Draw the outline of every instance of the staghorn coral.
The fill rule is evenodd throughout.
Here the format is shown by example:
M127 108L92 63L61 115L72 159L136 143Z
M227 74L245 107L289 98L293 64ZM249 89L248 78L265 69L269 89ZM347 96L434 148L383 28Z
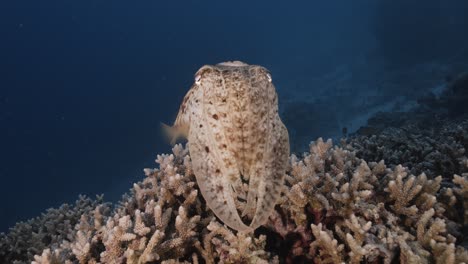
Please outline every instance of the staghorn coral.
M203 238L203 248L199 241L195 245L207 263L215 263L215 255L222 256L219 260L220 263L234 263L238 262L243 263L268 263L269 255L263 248L264 248L266 241L266 235L261 235L257 238L255 238L242 232L238 232L235 234L230 230L216 221L211 221L207 227L210 232ZM278 262L277 258L272 258L270 262ZM216 254L213 253L213 246L214 244L214 250L216 250Z
M131 191L110 214L105 212L108 207L96 204L94 209L85 213L74 227L70 226L67 232L74 235L65 237L59 242L55 242L31 259L35 263L395 263L468 263L468 251L465 246L468 204L468 174L455 175L450 186L443 185L441 177L429 178L424 174L412 175L409 169L402 166L389 167L383 162L367 162L358 158L350 145L344 147L334 146L330 140L325 142L321 139L310 144L310 152L300 157L292 155L281 198L268 222L252 234L233 231L219 222L208 208L199 192L192 170L190 157L187 150L180 145L174 146L172 155L158 155L159 169L145 169L146 178L133 186Z
M463 164L466 163L466 151L468 148L468 119L464 119L452 121L429 114L424 113L424 118L416 114L414 118L407 118L413 114L394 113L403 119L402 124L395 125L381 130L377 129L370 135L363 135L359 130L355 136L347 139L348 147L356 151L357 156L369 162L373 161L377 162L383 159L390 166L401 165L410 169L411 173L416 175L424 172L428 176L432 178L440 175L447 179L451 179L453 175L468 172L468 167ZM389 113L382 113L378 115L377 120L370 120L370 126L375 127L379 126L379 122L385 122L384 120L392 119L393 114ZM420 121L426 119L431 121Z
M291 160L291 172L287 179L290 196L297 195L301 199L283 199L279 213L271 219L268 228L275 231L286 241L291 234L296 232L302 239L295 238L295 243L283 260L293 262L305 258L316 263L358 263L365 262L390 263L395 260L423 263L439 262L443 259L446 263L457 263L466 262L466 249L460 246L455 246L456 241L463 241L462 223L463 215L454 211L450 219L444 214L449 205L438 201L439 196L448 194L440 188L441 176L429 181L424 174L418 176L410 175L405 167L398 166L394 169L387 168L383 162L369 164L357 158L353 152L341 149L319 139L311 145L311 152L302 159L293 156ZM453 183L461 186L457 190L458 195L452 194L451 198L458 199L457 205L463 203L466 199L462 194L463 186L466 179L456 178ZM312 237L302 234L310 232L306 224L311 222ZM296 249L310 247L309 255ZM296 216L299 208L302 208L299 220Z
M56 247L64 240L75 240L74 226L79 222L81 218L85 217L98 207L105 213L109 210L109 204L103 204L103 196L97 196L95 200L80 195L74 205L64 204L56 209L51 208L40 216L24 222L18 222L15 226L10 229L8 234L0 233L0 263L26 263L30 262L34 255L39 254L46 248L51 246Z
M255 238L252 234L234 233L216 221L214 215L207 208L197 188L187 150L176 144L171 155L159 155L156 161L159 165L159 169L145 169L146 177L143 181L135 184L130 194L125 196L119 205L109 217L103 217L100 213L91 214L87 217L83 217L75 227L76 236L74 240L65 241L60 245L44 250L41 255L36 255L32 263L60 263L68 261L74 263L178 263L182 261L193 263L203 262L210 263L220 262L229 263L238 262L249 263L253 260L264 260L271 259L270 254L264 251L265 237Z
M418 100L418 106L407 112L391 112L387 113L381 112L369 119L367 126L360 128L353 136L349 138L348 142L356 152L357 156L369 162L383 160L392 167L400 164L411 169L412 174L419 174L423 172L431 178L440 175L447 179L451 180L453 175L468 172L468 167L464 165L466 161L466 151L468 147L468 114L466 104L468 81L468 72L464 72L448 84L445 90L438 96L431 94Z
M459 219L463 219L463 231L462 231L467 237L468 229L468 173L466 173L461 176L457 175L454 175L454 177L453 182L458 185L458 186L454 188L454 192L459 195L458 196L461 201L462 205L462 206L459 207L462 215ZM467 246L468 248L468 238L466 237L465 238L465 246ZM451 204L455 204L455 202L451 201Z

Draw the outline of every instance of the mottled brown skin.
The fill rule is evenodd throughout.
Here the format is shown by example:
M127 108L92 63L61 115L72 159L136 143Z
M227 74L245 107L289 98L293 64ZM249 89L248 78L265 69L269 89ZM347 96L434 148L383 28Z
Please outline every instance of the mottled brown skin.
M287 129L281 121L278 114L278 98L270 75L266 68L236 61L202 66L195 75L195 82L184 99L173 127L175 135L185 135L188 139L188 145L195 175L202 194L208 205L219 219L235 230L247 232L252 231L267 221L280 195L289 156L289 141ZM254 216L249 226L242 221L234 202L238 195L234 191L243 181L248 182L249 186L246 205L241 215Z

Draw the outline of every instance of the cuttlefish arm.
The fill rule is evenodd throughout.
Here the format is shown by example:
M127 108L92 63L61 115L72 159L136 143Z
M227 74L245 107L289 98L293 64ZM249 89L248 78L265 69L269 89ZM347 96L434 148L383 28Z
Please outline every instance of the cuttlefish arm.
M226 108L221 106L220 102L221 98L214 98L212 93L204 94L200 100L205 99L213 104L204 102L199 112L195 111L195 118L191 119L196 121L190 124L197 128L190 131L188 141L190 151L192 159L192 165L201 192L206 201L208 206L221 221L228 226L236 230L244 232L251 232L253 229L244 224L237 211L234 198L237 197L233 191L232 179L239 179L240 175L237 164L232 155L227 147L229 143L224 132L225 128L222 121L227 112Z
M272 136L268 139L271 143L270 150L266 152L266 156L264 157L263 174L256 177L260 177L257 195L257 200L255 213L251 223L250 227L254 229L264 224L268 219L274 209L274 207L280 197L286 172L285 169L287 165L289 153L289 139L287 130L282 123L277 122L276 125L272 127Z
M222 160L218 158L215 149L216 147L204 140L204 136L200 137L196 135L190 135L188 144L191 153L192 165L200 190L208 206L221 221L228 226L236 230L244 232L250 232L254 230L243 223L237 211L234 199L235 196L233 192L231 183L226 178L233 174L239 173L230 169Z
M238 177L238 170L234 168L234 164L226 164L226 160L221 157L220 151L213 138L213 129L212 124L206 118L202 104L203 100L203 92L200 87L194 86L190 90L185 97L173 126L163 125L163 128L171 139L171 141L175 141L179 136L187 136L189 150L192 162L192 166L200 191L208 206L221 221L228 226L236 230L244 232L250 232L254 230L243 223L237 211L231 184L228 178L233 178Z
M288 133L278 114L278 99L274 87L271 83L271 78L260 78L263 74L253 74L260 77L251 81L251 85L260 89L253 89L251 94L248 98L247 110L251 117L243 123L247 132L243 142L248 146L252 146L249 150L244 152L243 157L245 163L251 166L244 166L249 177L249 186L246 205L242 213L243 216L246 215L253 217L250 227L254 229L262 225L267 221L273 210L281 193L289 155L289 138ZM264 104L265 100L271 104Z

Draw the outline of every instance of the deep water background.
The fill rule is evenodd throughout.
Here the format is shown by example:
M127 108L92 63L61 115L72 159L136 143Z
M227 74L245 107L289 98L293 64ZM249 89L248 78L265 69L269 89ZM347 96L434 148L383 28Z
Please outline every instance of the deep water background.
M153 161L158 153L170 152L170 147L160 133L159 122L172 123L182 99L193 81L193 75L200 66L228 60L239 60L267 67L271 72L280 97L281 116L289 129L294 152L305 151L309 141L321 137L338 139L344 129L350 133L365 124L370 115L381 110L405 110L414 105L418 97L429 91L440 92L448 79L468 68L468 16L468 3L462 0L390 1L361 0L357 1L234 1L75 1L67 0L43 1L19 0L0 3L0 232L17 222L36 216L47 208L73 202L79 194L94 195L104 193L105 200L115 201L137 181L143 178L142 168L155 166Z

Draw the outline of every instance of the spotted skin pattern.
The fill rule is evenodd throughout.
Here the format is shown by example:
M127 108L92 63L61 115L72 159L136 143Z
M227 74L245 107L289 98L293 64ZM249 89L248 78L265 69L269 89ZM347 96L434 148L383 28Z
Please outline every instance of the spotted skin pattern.
M233 229L245 232L251 232L267 221L281 193L289 155L289 141L288 132L278 114L278 98L269 73L264 67L246 64L237 60L213 65L206 65L200 68L195 75L195 82L184 98L172 129L179 135L186 135L194 173L201 192L209 207L220 220ZM235 199L239 199L235 192L246 181L249 187L246 204L241 213L237 212ZM249 225L243 222L241 216L250 216L251 220Z

